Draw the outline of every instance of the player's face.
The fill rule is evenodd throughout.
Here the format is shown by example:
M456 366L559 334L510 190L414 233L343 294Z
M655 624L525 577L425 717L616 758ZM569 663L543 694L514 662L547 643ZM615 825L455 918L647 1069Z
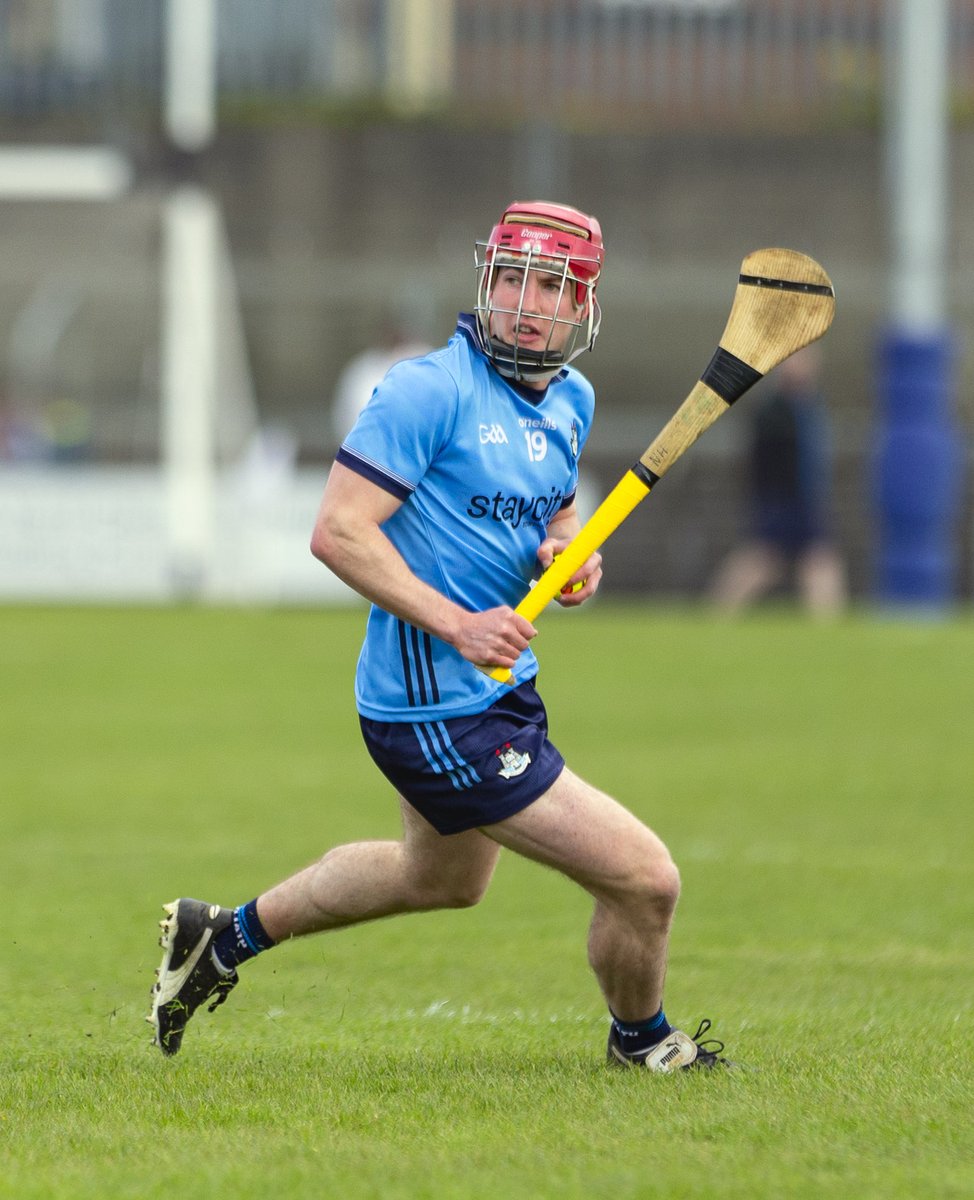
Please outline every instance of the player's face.
M528 270L525 283L525 270L515 266L502 266L497 270L491 295L491 335L501 341L528 350L541 352L547 350L562 351L574 332L582 311L573 303L574 281L563 279L560 273L537 269Z

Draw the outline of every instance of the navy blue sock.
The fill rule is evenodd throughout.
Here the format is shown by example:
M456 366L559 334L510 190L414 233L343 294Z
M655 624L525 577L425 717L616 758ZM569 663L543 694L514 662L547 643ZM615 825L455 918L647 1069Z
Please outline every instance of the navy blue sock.
M219 964L229 971L267 949L273 947L276 943L266 932L257 914L256 899L235 909L232 922L218 935L213 944L213 952Z
M663 1041L672 1030L661 1007L655 1016L647 1020L639 1022L624 1022L613 1015L613 1025L619 1037L621 1047L624 1052L631 1054L645 1050Z

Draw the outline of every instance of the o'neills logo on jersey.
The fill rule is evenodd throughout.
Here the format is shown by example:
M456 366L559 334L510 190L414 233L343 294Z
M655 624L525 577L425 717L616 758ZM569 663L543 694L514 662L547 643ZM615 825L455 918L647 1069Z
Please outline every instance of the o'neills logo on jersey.
M553 487L548 494L530 497L503 494L499 491L492 497L477 494L471 498L466 509L467 515L475 519L488 519L507 524L516 529L527 523L547 525L561 507L564 500L564 492Z

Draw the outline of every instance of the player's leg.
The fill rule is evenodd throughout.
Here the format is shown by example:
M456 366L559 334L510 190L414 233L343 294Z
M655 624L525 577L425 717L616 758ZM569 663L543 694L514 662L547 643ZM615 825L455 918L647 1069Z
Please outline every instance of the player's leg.
M658 1071L712 1067L721 1062L722 1042L699 1041L710 1025L703 1021L693 1037L669 1026L661 1005L670 929L680 889L679 873L663 842L627 809L565 769L545 794L517 814L484 830L502 845L565 874L591 893L596 904L589 932L589 960L613 1017L608 1044L609 1061L620 1065L639 1066Z
M669 933L680 887L678 871L664 844L652 831L615 800L591 786L566 768L543 796L517 814L484 830L500 844L569 876L593 895L595 907L589 935L589 960L612 1013L624 1020L640 1020L660 1007L666 967Z
M443 837L414 808L401 798L403 833L401 841L376 841L347 844L331 850L318 861L270 890L257 899L257 911L266 932L276 941L401 913L471 906L481 899L491 879L500 848L477 829Z
M170 1056L179 1050L186 1025L196 1009L205 1003L212 1009L224 1001L239 979L235 968L241 960L288 938L401 913L474 905L487 888L499 854L499 846L476 829L444 837L402 800L403 839L357 843L337 848L251 902L234 910L184 898L165 906L167 915L161 923L164 956L152 994L153 1005L148 1019L155 1029L155 1043Z

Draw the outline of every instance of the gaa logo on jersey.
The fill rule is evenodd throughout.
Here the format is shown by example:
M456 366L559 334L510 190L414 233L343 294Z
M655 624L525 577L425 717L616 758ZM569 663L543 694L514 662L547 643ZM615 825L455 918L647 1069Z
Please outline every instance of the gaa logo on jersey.
M495 423L490 425L479 424L479 440L482 445L490 444L499 445L508 444L508 439L503 427L499 424Z
M517 751L509 742L494 752L500 762L499 775L507 779L513 778L522 775L532 761L529 753Z

